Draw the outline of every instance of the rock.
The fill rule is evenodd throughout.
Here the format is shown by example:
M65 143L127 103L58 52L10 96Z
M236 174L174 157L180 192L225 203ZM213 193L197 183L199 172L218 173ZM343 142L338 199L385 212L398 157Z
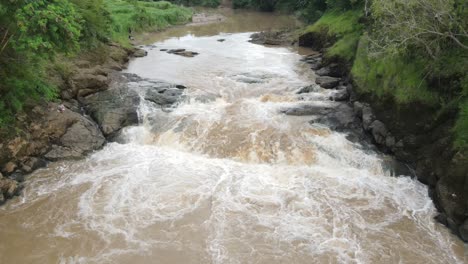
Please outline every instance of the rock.
M4 199L7 199L12 197L17 194L17 193L19 189L18 182L15 181L11 179L7 179L5 178L1 180L0 181L0 193L3 194Z
M142 49L138 49L134 52L133 56L136 57L144 57L148 55L148 52Z
M264 32L255 33L250 36L252 38L248 41L255 44L266 45L282 45L291 44L292 42L291 36L289 32L287 31L262 31Z
M162 52L168 51L168 49L160 49L160 51L164 51Z
M4 179L3 178L3 175L0 171L0 180Z
M466 220L465 220L464 224L459 227L459 230L460 236L464 242L468 242L468 219Z
M306 86L300 89L297 93L297 94L301 94L315 92L319 91L320 88L321 87L315 84L311 84L313 85Z
M329 99L333 101L346 101L348 100L350 96L346 88L344 87L343 89L343 87L341 88L332 94Z
M312 62L310 63L309 63L312 70L318 70L321 66L322 65L321 62Z
M313 53L303 57L301 60L302 61L306 61L315 59L320 58L321 58L322 54L317 52L315 53Z
M80 96L85 96L92 93L107 89L108 85L108 79L106 76L100 75L96 75L84 73L80 73L80 74L75 75L72 80L74 94L76 94ZM85 90L86 91L81 91L81 90Z
M219 39L216 41L220 42L224 42L226 40L224 39Z
M385 140L385 146L392 150L395 146L396 145L396 141L395 137L389 134L388 134Z
M172 54L173 53L178 53L187 51L184 49L172 49L168 51L167 52L167 53Z
M83 157L83 156L91 151L99 149L105 142L105 139L97 125L83 116L79 116L81 117L66 130L65 134L61 136L57 144L52 146L52 149L44 157L50 160L57 160Z
M326 89L332 89L339 85L340 79L338 78L326 76L316 77L316 84L318 84L322 87Z
M355 129L359 127L358 123L353 111L353 108L346 104L342 103L336 107L332 109L329 113L316 119L311 121L311 123L319 123L327 126L333 130L342 131L348 129Z
M369 127L374 138L376 142L380 145L385 145L386 139L387 134L388 132L385 125L380 121L379 120L375 120Z
M363 128L367 131L368 131L372 128L370 127L375 118L372 111L372 110L370 106L365 105L362 109L362 116Z
M2 171L7 174L11 174L12 173L16 170L17 166L15 163L10 161L11 162L6 163L3 168Z
M47 162L43 159L35 157L29 157L31 158L27 158L23 163L22 161L22 170L27 173L29 173L39 168L44 167L47 165Z
M199 53L190 51L186 51L185 49L174 49L167 51L167 53L172 54L173 54L186 57L196 57L194 56L199 55Z
M325 76L330 75L330 71L331 72L329 67L324 67L322 68L321 68L315 72L317 76L318 75L321 76Z
M304 106L295 107L283 110L280 112L287 115L298 116L319 115L323 115L328 114L331 110L332 106L314 105L302 105Z
M339 65L335 63L332 63L325 67L323 67L316 71L316 75L323 76L338 77L342 77L342 72L340 69Z
M175 88L171 88L165 90L161 92L159 92L156 90L148 90L145 95L145 100L147 100L163 106L171 105L177 102L182 98L183 90Z
M115 86L108 90L93 94L82 99L83 104L92 117L99 125L104 135L108 136L118 131L125 126L134 125L138 123L138 115L137 110L140 100L139 95L134 91L128 89L127 84L123 84Z
M364 105L360 102L357 101L353 103L354 111L355 115L359 118L363 118L362 117L363 112L362 112Z

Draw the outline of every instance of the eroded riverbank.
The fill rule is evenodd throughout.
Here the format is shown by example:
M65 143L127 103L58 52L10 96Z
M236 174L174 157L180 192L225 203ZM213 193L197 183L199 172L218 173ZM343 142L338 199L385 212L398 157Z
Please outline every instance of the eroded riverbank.
M347 135L322 124L310 124L311 116L286 116L283 111L305 106L336 108L336 102L329 100L331 91L318 87L306 95L296 93L315 82L315 75L295 48L259 46L248 42L250 33L224 32L220 24L216 30L186 28L184 34L156 38L157 42L147 46L148 56L132 61L127 72L147 79L128 77L130 90L138 102L138 118L140 125L126 128L116 142L109 144L83 161L55 163L35 173L27 180L24 194L0 209L1 237L11 241L0 246L0 260L23 263L51 262L72 263L307 263L313 261L319 263L463 263L463 245L444 228L432 220L435 211L425 186L408 177L392 177L383 162L389 158L363 143L349 140ZM175 107L153 103L172 89L182 89L184 99ZM200 53L191 58L168 53L160 49L184 49ZM252 28L242 30L255 31L255 25L267 26L276 18L261 14ZM179 84L185 87L161 87L160 82ZM208 31L212 33L197 37L192 31Z

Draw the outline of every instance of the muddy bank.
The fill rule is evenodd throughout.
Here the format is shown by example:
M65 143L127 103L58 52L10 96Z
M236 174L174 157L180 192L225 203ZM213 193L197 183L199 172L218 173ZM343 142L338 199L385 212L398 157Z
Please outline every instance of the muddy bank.
M429 194L439 211L436 220L445 225L463 240L468 242L468 158L461 153L453 149L453 137L452 130L457 114L456 112L447 112L437 115L439 110L417 103L406 105L398 104L390 99L382 99L373 94L358 93L359 89L352 89L353 81L350 72L350 65L339 58L326 58L319 53L308 57L304 59L318 75L317 83L321 85L337 86L340 81L347 83L349 94L348 104L353 106L355 114L362 122L362 127L365 132L372 137L373 143L385 152L391 154L404 163L410 165L414 176L421 182L429 186ZM309 33L299 37L299 45L310 47L319 51L323 51L335 41L327 36L315 33Z
M146 57L147 51L135 48L129 49L116 45L111 45L107 47L108 55L104 62L97 63L91 59L82 59L76 60L72 63L73 73L65 78L58 75L54 77L60 88L60 101L37 105L17 118L18 124L22 131L15 136L0 141L0 205L8 199L19 194L24 176L40 168L46 166L48 162L69 159L81 159L91 152L100 149L109 140L113 140L123 127L138 124L139 120L137 109L141 100L149 100L163 107L169 107L181 99L184 86L144 79L134 75L122 73L121 70L126 68L127 64L132 57ZM140 91L144 91L148 94L142 97L135 87Z

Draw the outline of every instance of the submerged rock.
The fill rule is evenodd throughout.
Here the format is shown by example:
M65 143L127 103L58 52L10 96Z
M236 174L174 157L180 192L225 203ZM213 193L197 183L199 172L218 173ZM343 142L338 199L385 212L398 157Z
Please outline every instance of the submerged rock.
M323 105L309 104L310 105L305 105L289 108L281 111L281 113L283 113L287 115L298 116L319 115L324 115L328 114L331 110L332 106L327 105Z
M173 54L186 57L194 57L198 55L199 55L199 53L185 50L186 49L174 49L167 51L167 53L172 54Z
M176 88L170 88L162 91L152 90L148 90L145 95L144 99L163 106L173 105L174 104L180 100L183 93L183 90Z

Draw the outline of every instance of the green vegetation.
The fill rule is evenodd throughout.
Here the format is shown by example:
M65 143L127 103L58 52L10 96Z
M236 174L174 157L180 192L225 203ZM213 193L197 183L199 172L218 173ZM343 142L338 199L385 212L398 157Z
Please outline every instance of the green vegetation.
M111 19L111 38L116 41L124 45L129 45L129 40L128 38L129 32L138 32L144 30L158 30L166 28L171 25L179 24L187 22L192 17L192 12L188 9L179 7L170 3L165 1L151 2L136 1L114 0L105 0Z
M169 0L169 2L171 2L175 4L187 6L194 6L213 7L211 8L217 7L221 4L221 0ZM148 0L150 1L152 0Z
M57 95L56 89L48 77L50 68L54 68L61 74L69 74L65 63L56 62L57 55L68 60L79 53L105 50L105 44L112 41L129 47L129 33L145 30L159 30L175 24L185 23L190 19L192 14L189 9L179 7L165 1L155 2L151 1L147 2L132 0L18 0L0 2L0 128L14 127L14 116L26 106L33 105L38 101L54 99Z
M335 40L335 43L327 49L326 56L330 57L334 56L342 58L349 62L353 60L358 45L359 39L363 30L363 25L358 21L362 15L362 10L352 10L340 11L337 9L332 9L324 14L316 23L306 28L306 32L314 32L327 35L331 38Z
M397 0L393 1L381 0L331 0L319 1L307 1L315 6L319 2L323 2L316 13L302 13L310 16L309 20L317 21L306 29L304 33L312 33L322 40L323 44L329 43L325 48L325 58L333 60L337 59L348 62L354 80L357 85L358 92L376 96L381 99L391 99L397 104L410 104L416 102L439 110L433 114L435 120L440 113L446 112L450 109L459 109L457 122L453 130L455 135L455 148L468 150L468 78L466 72L468 68L468 36L466 30L468 23L468 10L463 0L440 1L436 0ZM288 8L295 11L295 0L278 0L275 5L278 10L282 1L289 3ZM316 14L320 14L320 18L316 20Z

